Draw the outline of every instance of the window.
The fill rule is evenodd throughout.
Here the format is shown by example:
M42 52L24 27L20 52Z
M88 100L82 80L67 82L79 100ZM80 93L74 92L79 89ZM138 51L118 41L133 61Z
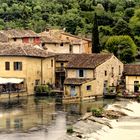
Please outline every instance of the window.
M72 53L73 51L73 45L70 44L69 48L69 52Z
M42 46L43 47L45 47L45 43L43 41Z
M51 67L53 67L53 59L51 59Z
M30 43L33 43L34 39L35 38L28 38Z
M105 76L107 76L107 71L105 71Z
M16 42L18 40L15 38L12 39Z
M64 66L64 63L61 63L61 68L65 67Z
M119 75L121 75L121 68L119 64Z
M36 81L35 79L35 85L39 85L40 81L38 78Z
M39 44L40 42L40 38L38 37L34 37L36 38L33 38L35 44Z
M28 37L24 37L22 40L23 43L29 43L29 38Z
M80 69L79 72L79 77L84 77L84 70Z
M90 91L91 89L91 85L88 85L86 88L87 91Z
M10 70L10 62L5 62L5 70Z
M60 46L63 46L65 44L61 43L60 42Z
M138 92L139 90L139 81L134 81L134 92Z
M114 77L114 67L112 67L112 71L111 74L112 72L112 77Z
M21 71L22 69L22 62L14 62L14 70L16 70Z

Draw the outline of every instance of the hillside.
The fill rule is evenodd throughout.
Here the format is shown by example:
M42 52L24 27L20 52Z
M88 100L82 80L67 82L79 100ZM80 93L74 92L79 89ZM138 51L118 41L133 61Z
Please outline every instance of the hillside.
M115 35L129 35L139 48L140 44L140 5L139 0L50 0L0 0L0 29L11 28L28 28L40 33L42 31L47 27L58 28L64 29L68 32L85 36L91 36L92 29L93 23L93 17L95 12L97 13L100 42L102 49L106 49L105 44L109 37Z

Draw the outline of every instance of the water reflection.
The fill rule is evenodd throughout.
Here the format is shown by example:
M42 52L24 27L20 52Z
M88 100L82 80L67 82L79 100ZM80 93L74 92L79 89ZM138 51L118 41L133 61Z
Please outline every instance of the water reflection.
M41 125L49 125L54 118L55 116L55 100L53 99L49 99L43 98L37 99L32 97L28 97L30 98L15 99L8 101L5 100L0 102L0 131L28 131L32 128L34 127L38 127Z
M62 136L65 134L66 130L66 126L72 124L77 121L78 118L88 110L91 108L98 108L103 107L109 103L109 104L115 102L112 100L102 100L86 102L79 103L63 104L64 105L55 103L55 99L43 97L43 98L28 97L28 98L23 97L18 99L19 98L8 100L1 100L0 103L0 132L9 133L13 132L12 133L14 137L15 140L18 135L17 132L27 133L26 136L30 133L30 137L34 138L35 136L35 132L37 132L37 137L40 137L40 139L44 139L44 136L48 140L52 140L53 136L53 140L57 140L58 136ZM0 139L2 135L0 133ZM6 135L4 138L6 139Z

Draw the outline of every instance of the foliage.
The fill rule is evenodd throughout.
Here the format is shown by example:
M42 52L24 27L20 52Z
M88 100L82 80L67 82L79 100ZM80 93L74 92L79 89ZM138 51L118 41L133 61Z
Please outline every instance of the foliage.
M139 9L137 10L136 10L134 15L130 20L130 26L132 30L134 35L138 35L139 37L140 33L140 9Z
M101 109L92 109L92 115L96 117L101 117L103 113L103 110Z
M129 26L126 21L122 20L124 19L119 19L118 21L112 29L113 35L131 35L131 30Z
M94 20L92 32L92 53L99 53L100 51L100 47L99 38L98 25L97 16L95 12L94 19Z
M67 128L67 133L72 134L74 132L72 127L68 127L70 128Z
M8 28L28 28L38 32L44 31L46 27L55 28L66 29L66 31L76 35L87 36L92 37L93 29L94 12L97 14L97 21L99 28L99 33L97 31L97 37L95 35L95 40L97 39L97 45L100 41L100 51L105 48L105 42L108 36L119 35L129 35L138 46L138 48L140 44L138 40L140 36L140 5L139 0L50 0L0 0L0 30ZM127 51L131 56L131 51ZM97 25L96 27L96 32L97 30ZM94 46L96 46L96 42L95 44ZM98 35L99 34L99 38Z
M128 63L133 62L136 54L137 47L136 45L130 36L111 36L107 41L105 46L106 46L107 49L111 52L115 54L115 56L116 56L122 60L123 62Z
M35 88L35 92L41 94L41 93L45 93L50 94L51 92L51 88L47 85L37 85Z

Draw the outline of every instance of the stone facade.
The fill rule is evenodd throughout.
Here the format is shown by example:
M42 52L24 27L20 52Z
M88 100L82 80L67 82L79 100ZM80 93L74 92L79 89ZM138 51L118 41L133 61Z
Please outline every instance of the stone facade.
M136 92L134 93L140 92L140 86L139 88L140 82L140 65L138 64L128 64L124 65L124 73L125 87L127 91L128 89L128 92L132 93Z
M90 39L79 37L68 33L62 32L61 33L61 39L66 39L70 41L70 42L74 44L74 48L73 46L74 50L76 47L75 47L77 42L78 44L79 42L79 44L81 48L81 53L85 53L89 54L93 51L91 50L92 48L92 43Z
M37 58L20 57L14 57L10 56L12 57L0 57L1 60L0 65L1 69L0 70L0 77L11 78L20 78L24 79L24 88L28 93L29 94L33 94L35 84L35 80L37 80L41 81L41 60ZM21 62L22 64L22 70L14 70L14 65L13 67L14 62ZM9 70L5 70L5 62L9 62L10 64L10 68Z
M45 31L39 34L41 37L42 41L42 45L47 52L60 53L91 53L91 45L92 47L91 41L92 40L84 38L76 36L75 36L71 34L66 33L61 30L54 30L56 29L52 30Z
M65 83L64 90L65 98L70 97L71 97L71 93L74 92L76 93L75 96L79 96L83 99L87 97L98 96L102 96L104 91L104 87L117 86L118 83L122 75L123 69L123 63L117 59L113 54L112 56L105 61L100 64L94 68L93 69L89 68L82 68L81 70L80 66L79 68L67 68L67 75ZM79 71L82 70L83 70L83 77L79 77L79 75L78 71ZM79 78L79 82L78 80ZM84 80L85 78L85 82Z

